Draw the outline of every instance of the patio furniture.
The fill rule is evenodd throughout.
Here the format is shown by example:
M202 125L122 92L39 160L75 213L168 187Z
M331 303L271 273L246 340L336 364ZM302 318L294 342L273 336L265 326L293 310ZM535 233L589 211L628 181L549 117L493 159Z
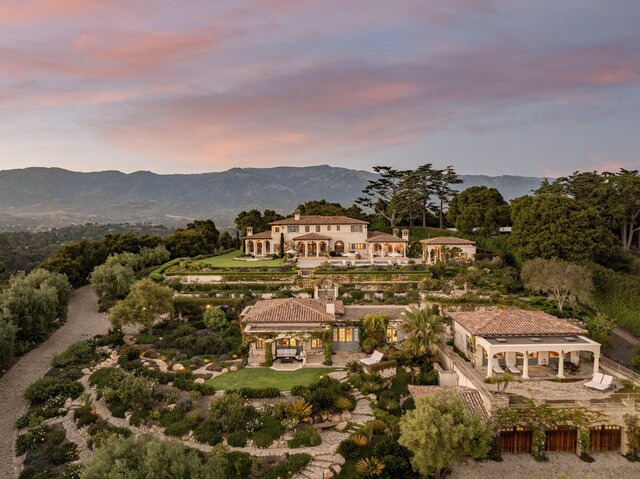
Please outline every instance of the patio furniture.
M374 351L372 355L368 358L359 359L361 360L359 361L366 365L370 365L379 363L383 358L384 354L378 351Z
M603 378L604 374L600 373L595 373L592 379L583 385L586 387L593 387L593 386L601 383Z
M500 365L498 359L494 358L493 360L492 358L492 367L493 371L497 374L501 374L505 372L504 371Z
M521 371L512 363L508 360L506 360L505 362L508 370L511 374L521 374Z
M282 358L294 358L296 357L298 353L296 348L281 348L277 349L277 357Z
M590 386L591 388L599 390L604 391L611 388L613 385L613 377L609 375L604 375L601 383Z

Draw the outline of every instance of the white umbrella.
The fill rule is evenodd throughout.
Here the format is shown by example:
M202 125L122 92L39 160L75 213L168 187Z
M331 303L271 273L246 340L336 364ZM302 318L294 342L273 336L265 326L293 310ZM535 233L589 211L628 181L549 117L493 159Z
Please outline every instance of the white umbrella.
M286 254L297 254L298 252L296 250L290 249L285 251Z
M393 257L400 257L403 255L400 253L396 252L392 252L388 254L388 256Z
M344 256L349 256L347 257L356 256L356 253L354 252L346 252L341 254Z

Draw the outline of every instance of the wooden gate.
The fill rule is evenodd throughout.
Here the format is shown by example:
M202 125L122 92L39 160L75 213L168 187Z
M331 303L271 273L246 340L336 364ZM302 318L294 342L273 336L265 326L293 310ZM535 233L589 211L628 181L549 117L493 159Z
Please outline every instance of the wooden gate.
M546 431L545 451L554 452L576 452L577 448L577 430L574 428L557 428L559 429Z
M500 439L501 451L504 453L530 453L532 449L532 431L524 429L520 427L517 427L512 429L504 429L500 431Z
M596 427L590 429L590 450L595 452L602 451L614 451L618 452L621 451L622 437L622 432L620 426L610 425L604 425Z

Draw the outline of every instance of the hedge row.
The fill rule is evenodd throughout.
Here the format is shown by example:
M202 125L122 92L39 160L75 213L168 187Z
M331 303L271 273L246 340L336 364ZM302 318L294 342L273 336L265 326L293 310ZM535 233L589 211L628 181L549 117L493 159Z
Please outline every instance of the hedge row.
M253 388L249 387L244 387L242 388L226 390L224 394L237 394L247 399L275 398L280 396L280 392L278 388L274 387Z

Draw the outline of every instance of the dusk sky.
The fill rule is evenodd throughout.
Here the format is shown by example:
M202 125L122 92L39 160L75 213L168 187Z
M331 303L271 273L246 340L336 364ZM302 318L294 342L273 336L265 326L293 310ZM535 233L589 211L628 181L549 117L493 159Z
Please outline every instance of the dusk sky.
M373 165L388 164L407 169L429 161L441 167L451 164L462 174L554 176L578 170L640 168L640 0L538 0L534 1L444 0L232 0L0 0L0 170L33 166L55 166L82 171L116 169L124 171L149 170L161 173L220 171L235 167L297 166L325 164L370 170Z

